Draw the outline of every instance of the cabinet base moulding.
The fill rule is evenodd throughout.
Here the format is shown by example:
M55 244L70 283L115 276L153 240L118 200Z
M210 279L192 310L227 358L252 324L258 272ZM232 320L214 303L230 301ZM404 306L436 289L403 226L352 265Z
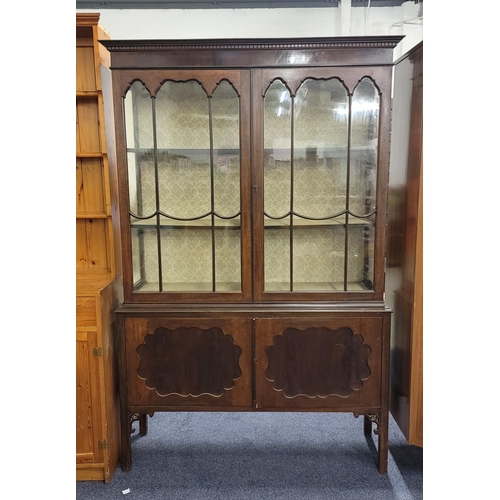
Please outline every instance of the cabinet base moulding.
M76 464L76 481L104 481L106 484L110 478L106 477L105 469L104 464L80 465Z

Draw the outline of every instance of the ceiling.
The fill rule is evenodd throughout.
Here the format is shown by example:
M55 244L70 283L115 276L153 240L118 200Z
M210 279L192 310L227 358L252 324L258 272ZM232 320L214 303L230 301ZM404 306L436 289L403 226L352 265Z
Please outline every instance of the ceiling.
M319 8L324 7L329 8L338 6L341 0L225 0L112 0L76 0L76 9L123 9L227 9L250 8ZM352 7L378 7L399 6L407 0L351 0ZM411 0L415 3L422 3L424 0Z

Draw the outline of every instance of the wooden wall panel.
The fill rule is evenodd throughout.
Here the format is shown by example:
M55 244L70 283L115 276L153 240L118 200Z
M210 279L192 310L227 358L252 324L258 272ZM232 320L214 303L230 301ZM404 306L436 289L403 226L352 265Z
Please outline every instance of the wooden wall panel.
M76 240L77 258L76 265L77 269L86 270L94 272L104 272L110 269L110 265L108 252L109 248L108 239L108 223L106 219L82 219L76 221L77 231L77 236Z
M76 219L76 266L77 272L83 270L88 269L88 254L86 240L86 219Z
M84 99L77 101L76 108L77 132L77 153L97 153L101 151L101 148L99 136L99 123L97 102L90 99Z
M76 323L77 327L95 327L97 323L96 310L96 300L94 296L87 296L76 296Z
M102 160L98 158L90 158L82 159L78 158L76 164L76 199L77 213L100 213L105 214L106 207L105 198Z
M94 71L95 62L94 59L94 47L93 46L80 47L76 46L76 91L96 91L96 86Z

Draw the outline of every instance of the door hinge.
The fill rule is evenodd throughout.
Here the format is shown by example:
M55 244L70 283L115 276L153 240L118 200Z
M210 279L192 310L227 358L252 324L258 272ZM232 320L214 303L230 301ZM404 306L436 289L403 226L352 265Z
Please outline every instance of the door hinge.
M107 447L107 441L105 440L98 440L98 449L101 450L106 449Z
M103 351L102 347L94 347L93 350L93 356L96 357L101 357L103 355Z

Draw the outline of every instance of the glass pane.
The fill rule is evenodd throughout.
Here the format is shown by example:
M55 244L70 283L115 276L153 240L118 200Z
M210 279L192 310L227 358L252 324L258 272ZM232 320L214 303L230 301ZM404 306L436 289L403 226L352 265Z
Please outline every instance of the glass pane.
M132 227L131 233L132 253L133 280L134 286L134 290L139 289L143 284L145 280L143 261L142 257L143 251L143 233L141 229Z
M282 217L289 213L292 207L291 202L291 147L292 102L290 92L282 82L276 79L267 90L264 100L264 212L274 217ZM266 291L290 291L290 217L274 220L264 216L264 278Z
M293 240L293 272L294 282L293 287L294 291L328 291L343 290L344 274L345 238L343 224L331 224L315 227L308 225L294 225Z
M162 212L176 218L192 218L207 214L211 211L210 150L176 150L175 154L171 150L158 153L158 175L160 206ZM154 178L152 183L147 183L154 189ZM149 197L153 197L153 192L148 192Z
M352 115L350 184L350 210L358 215L368 214L374 211L376 207L376 190L377 156L379 120L379 94L372 80L368 78L363 78L354 91L352 99Z
M213 160L214 168L214 209L217 214L227 217L235 216L240 210L240 171L239 138L240 129L239 124L239 99L236 92L229 82L223 80L215 90L211 101L212 115L213 144L214 156Z
M138 216L145 216L152 215L156 209L156 198L154 194L154 165L152 161L153 157L153 124L152 99L148 91L141 82L136 81L128 91L124 99L127 154L130 210ZM151 182L153 186L153 196L150 198ZM144 194L144 188L149 193Z
M271 216L280 217L290 212L291 204L291 100L289 91L281 81L275 80L267 90L264 101L264 211Z
M146 220L138 220L132 217L131 218L132 259L134 290L149 291L159 291L158 258L158 248L156 222L156 217Z
M267 291L290 291L290 218L288 217L279 220L275 220L264 217L264 249L265 263L264 274L265 284L264 289Z
M161 216L161 262L163 291L190 291L195 292L212 290L212 247L211 230L207 229L211 227L211 218L209 217L195 221L183 222L175 221Z
M184 82L174 82L166 81L156 95L156 121L158 152L158 177L160 197L160 210L173 217L186 218L198 217L209 212L211 207L210 144L208 98L200 84L194 81Z
M241 238L240 217L228 220L215 218L215 261L216 291L236 292L241 290Z
M346 185L348 133L348 116L347 112L348 100L347 90L339 80L335 79L321 81L306 79L300 87L295 97L294 114L294 183L293 204L295 213L312 217L326 217L345 210L346 206Z
M358 219L349 216L348 243L348 266L347 289L351 291L362 290L369 290L373 289L373 272L374 250L374 239L375 227L373 222L366 219Z

